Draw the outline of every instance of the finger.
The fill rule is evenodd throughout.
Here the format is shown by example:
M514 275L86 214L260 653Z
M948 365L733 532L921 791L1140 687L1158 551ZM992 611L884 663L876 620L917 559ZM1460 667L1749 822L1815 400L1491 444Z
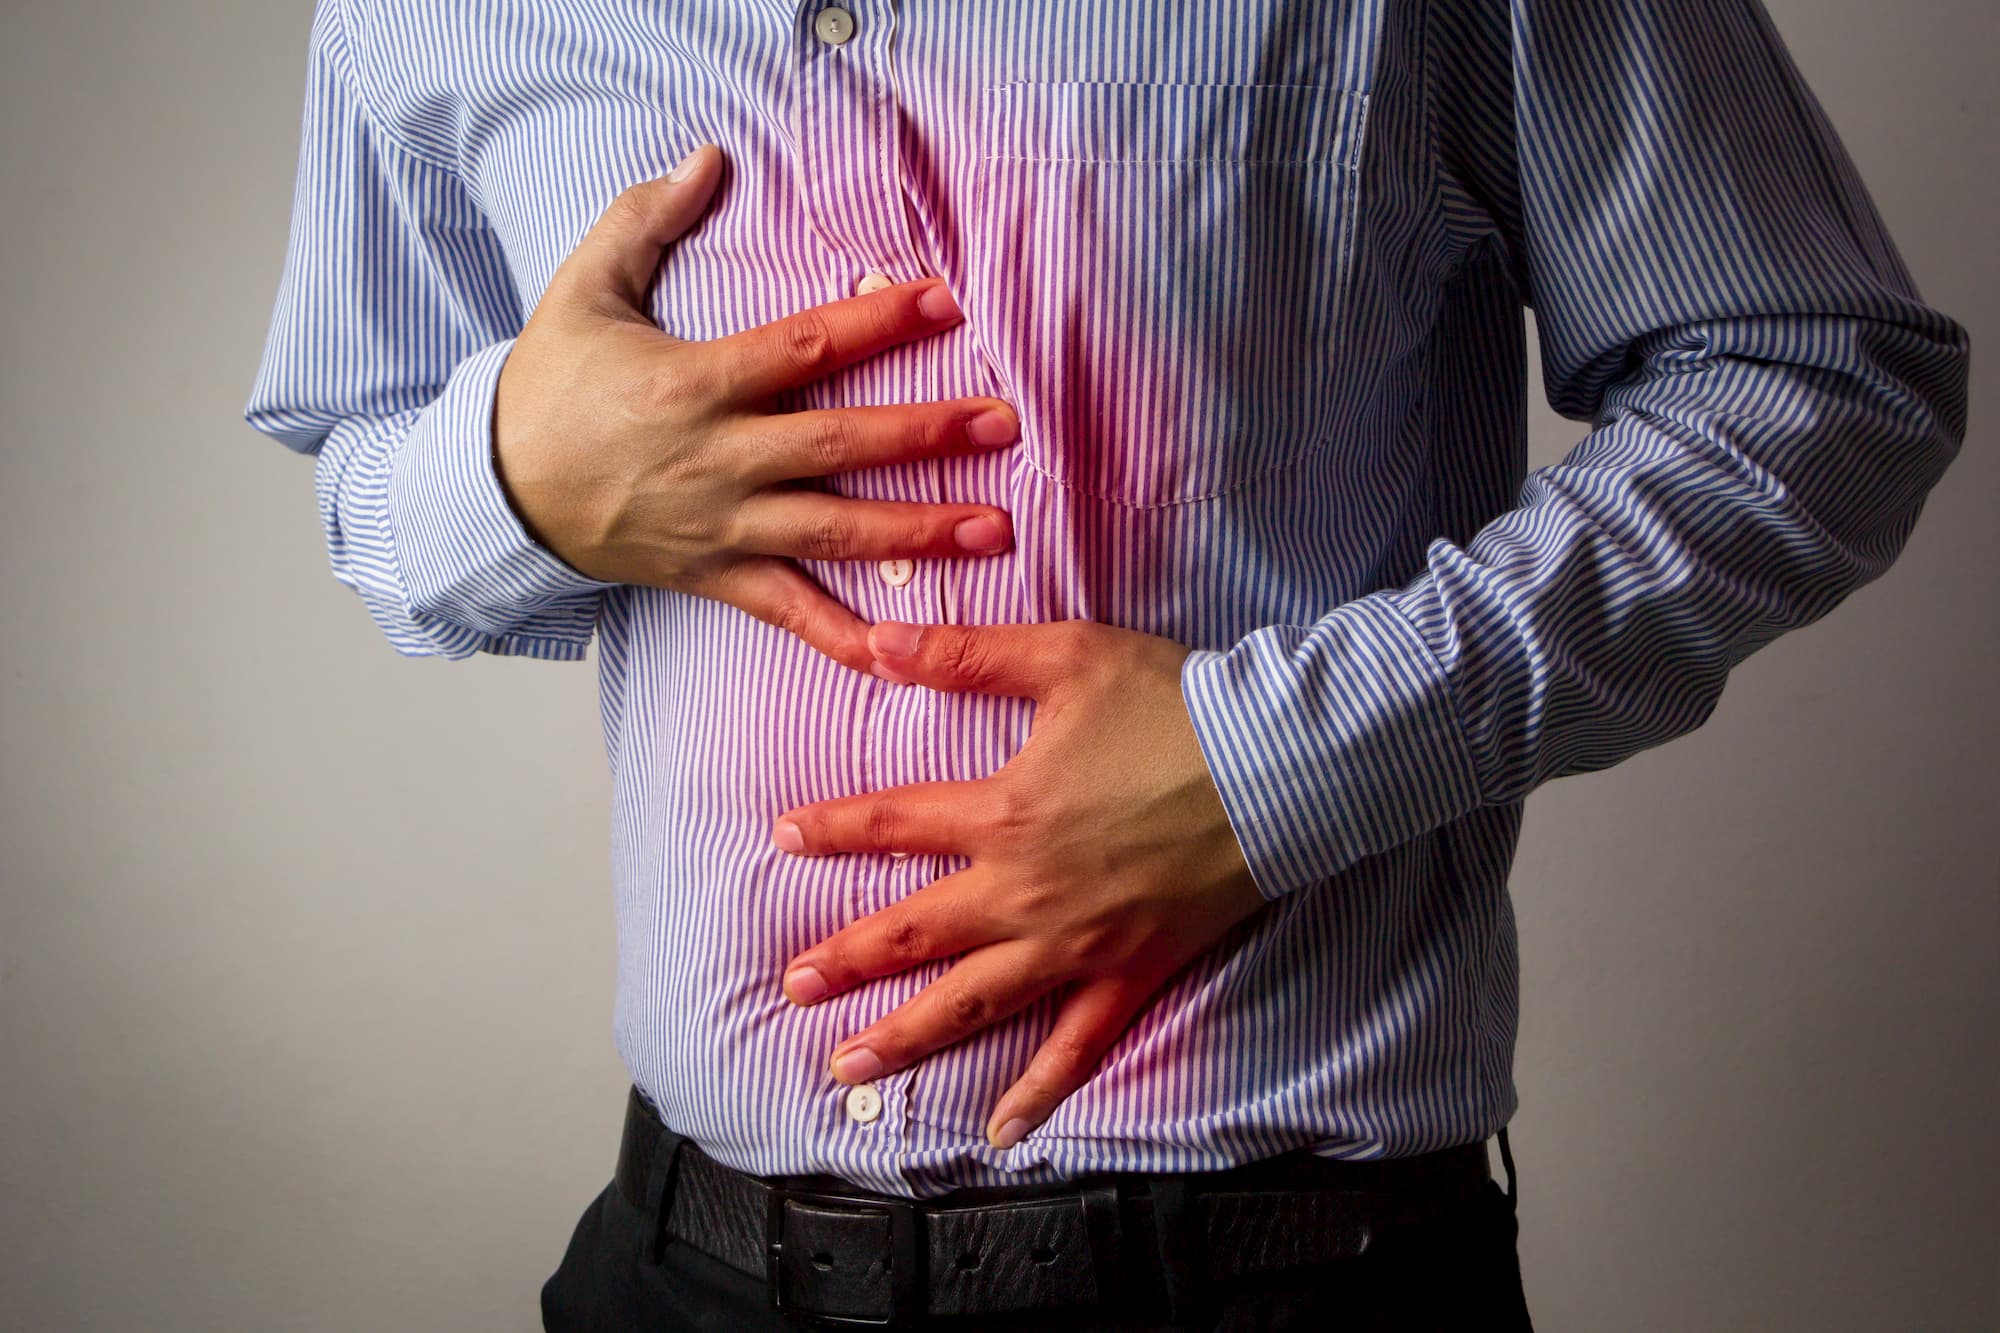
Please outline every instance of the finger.
M761 418L752 429L757 440L743 470L746 477L760 487L777 481L904 463L925 458L983 452L1018 443L1019 421L1011 406L996 398L972 397L945 402L851 407L778 414Z
M1092 663L1093 645L1102 656L1102 626L1085 619L1018 624L914 624L896 621L877 621L869 634L869 648L879 662L904 681L943 690L979 692L1044 700L1059 687L1083 673Z
M708 204L721 177L721 151L709 143L695 148L675 169L689 173L676 181L674 172L629 186L604 209L596 222L553 277L550 285L609 314L651 320L645 313L648 289L657 275L664 248L690 229Z
M898 344L938 332L959 322L963 317L943 280L931 277L824 304L701 345L718 382L729 385L736 401L757 400L811 381Z
M983 896L970 869L940 878L875 913L859 919L793 958L786 967L781 986L787 998L799 1005L844 992L867 979L901 973L929 959L952 956L997 939L997 928L981 906Z
M901 557L957 557L1002 553L1012 544L1010 515L991 506L859 499L805 490L760 491L739 503L733 549L760 554L833 561Z
M1056 1107L1095 1073L1107 1049L1124 1033L1154 987L1129 975L1094 978L1077 986L1064 1001L1052 1029L1021 1078L1000 1099L985 1131L993 1147L1011 1148L1024 1134L1043 1123Z
M791 563L774 557L753 557L731 564L715 575L703 592L791 633L822 654L858 672L868 673L872 660L866 642L867 625Z
M894 851L972 854L976 849L968 836L982 821L982 813L995 805L991 778L969 780L921 782L815 802L784 812L774 821L773 841L793 854L818 855L841 852ZM796 842L784 829L788 824L796 834Z
M1026 941L1010 941L980 949L970 954L889 1015L834 1048L828 1067L840 1083L861 1082L902 1068L929 1053L955 1043L1027 1005L1063 978L1046 975L1038 964L1041 948Z
M945 783L915 783L820 801L788 810L772 823L772 840L789 853L810 857L854 851L899 851L969 856L977 852L976 833L1001 803L992 778ZM786 824L797 834L786 833Z

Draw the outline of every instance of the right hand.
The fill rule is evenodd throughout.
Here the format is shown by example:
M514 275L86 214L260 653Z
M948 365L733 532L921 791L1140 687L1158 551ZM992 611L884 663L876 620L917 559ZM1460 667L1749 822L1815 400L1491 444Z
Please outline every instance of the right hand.
M1018 417L1007 403L991 398L778 413L759 410L760 401L908 340L942 331L963 318L940 279L924 279L833 302L712 341L683 341L654 325L643 310L665 246L692 227L720 178L720 151L706 144L691 154L693 172L680 182L664 177L634 185L612 202L555 274L503 365L496 392L493 451L503 490L531 536L584 575L611 581L675 589L728 603L789 632L858 673L869 670L868 626L788 559L861 560L998 554L1011 542L1010 516L992 506L864 500L791 486L793 479L1007 446L1018 440ZM975 518L990 542L962 545L954 529Z

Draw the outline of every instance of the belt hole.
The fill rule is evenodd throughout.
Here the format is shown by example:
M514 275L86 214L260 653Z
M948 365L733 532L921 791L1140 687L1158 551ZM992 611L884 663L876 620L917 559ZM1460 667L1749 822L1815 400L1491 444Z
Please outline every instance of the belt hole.
M972 1271L978 1269L982 1257L976 1252L966 1252L959 1255L954 1263L959 1271Z
M832 1253L823 1251L813 1253L811 1260L814 1266L821 1271L830 1271L834 1266Z
M1036 1246L1030 1252L1030 1257L1037 1265L1046 1265L1053 1262L1057 1258L1055 1250L1047 1246Z

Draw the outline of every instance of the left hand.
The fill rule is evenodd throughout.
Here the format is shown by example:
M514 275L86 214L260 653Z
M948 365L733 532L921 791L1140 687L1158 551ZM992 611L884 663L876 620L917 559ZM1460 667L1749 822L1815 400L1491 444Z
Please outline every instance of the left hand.
M1008 763L984 780L914 784L823 801L789 810L774 824L774 842L789 853L926 852L969 857L973 863L844 928L791 960L783 983L788 999L804 1004L937 957L966 955L902 1007L838 1045L829 1062L834 1079L854 1084L891 1072L1013 1013L1056 986L1075 981L1044 1044L989 1117L987 1137L998 1148L1008 1148L1089 1078L1104 1053L1169 976L1264 904L1205 763L1182 698L1179 670L1190 649L1164 638L1084 620L1017 625L875 624L868 637L877 675L930 687L1035 698L1031 735Z

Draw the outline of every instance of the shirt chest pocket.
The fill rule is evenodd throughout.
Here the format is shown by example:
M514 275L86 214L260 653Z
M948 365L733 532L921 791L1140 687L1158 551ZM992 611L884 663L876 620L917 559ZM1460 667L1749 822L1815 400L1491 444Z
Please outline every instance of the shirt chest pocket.
M1293 463L1322 443L1335 413L1333 364L1350 288L1367 95L1321 85L1014 82L987 88L977 211L976 308L996 364L998 388L1021 412L1023 461L1072 491L1129 506L1165 505L1216 496Z

